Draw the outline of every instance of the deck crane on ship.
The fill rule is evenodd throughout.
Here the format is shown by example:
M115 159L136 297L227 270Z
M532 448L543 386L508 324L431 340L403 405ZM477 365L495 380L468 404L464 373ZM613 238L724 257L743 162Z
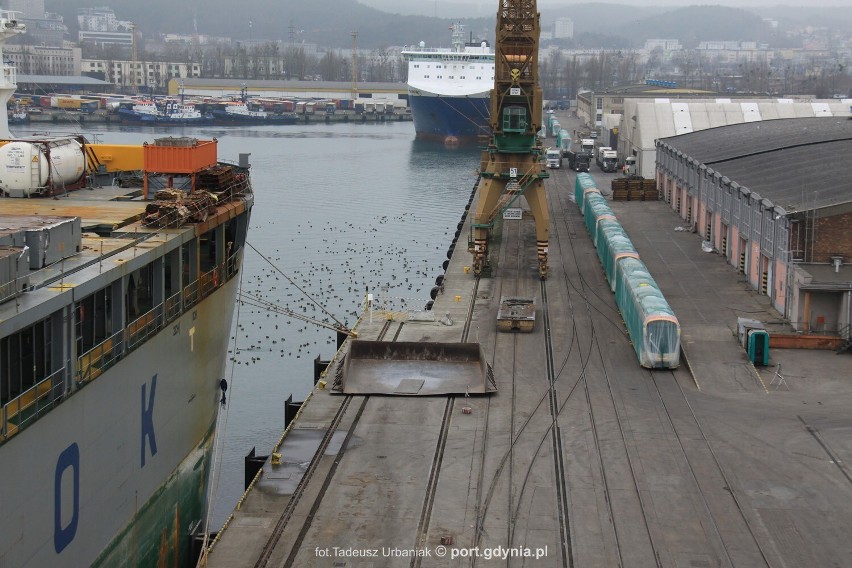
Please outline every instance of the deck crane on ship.
M490 104L490 138L482 153L480 167L480 196L473 219L471 241L474 257L473 267L475 275L481 275L488 265L488 241L496 220L523 196L529 206L535 221L539 278L546 279L548 271L548 245L549 215L543 179L549 177L540 160L544 150L536 135L542 124L542 92L538 82L538 55L540 28L540 17L535 0L502 0L497 16L494 83Z

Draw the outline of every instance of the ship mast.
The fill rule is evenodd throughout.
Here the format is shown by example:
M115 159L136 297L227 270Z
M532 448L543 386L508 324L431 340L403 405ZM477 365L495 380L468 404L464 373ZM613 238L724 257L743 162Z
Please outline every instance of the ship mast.
M549 216L543 180L549 176L540 161L544 149L536 136L542 122L542 92L537 78L540 19L535 0L502 0L497 18L494 85L491 95L490 122L491 135L489 143L482 153L480 168L480 195L472 225L472 241L474 256L474 271L478 276L486 269L488 254L488 240L497 218L523 196L528 204L535 221L539 277L544 280L548 271L548 248Z
M357 78L358 74L357 69L357 40L358 32L356 31L351 32L352 42L352 52L351 56L352 60L351 69L351 79L352 83L351 87L352 93L352 97L353 103L357 98Z
M6 63L2 50L3 44L13 37L26 32L26 26L15 19L15 12L3 11L0 15L0 69L2 73L0 80L0 139L12 139L8 126L7 104L17 87L16 76L16 69L13 65Z

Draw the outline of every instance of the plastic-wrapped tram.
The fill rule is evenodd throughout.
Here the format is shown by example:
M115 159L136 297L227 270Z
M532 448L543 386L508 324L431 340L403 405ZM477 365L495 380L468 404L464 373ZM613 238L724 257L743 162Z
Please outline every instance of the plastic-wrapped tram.
M680 354L680 327L677 318L624 230L589 174L577 174L575 185L575 199L584 217L586 226L596 247L599 258L634 347L638 360L643 367L655 369L672 369L678 367Z

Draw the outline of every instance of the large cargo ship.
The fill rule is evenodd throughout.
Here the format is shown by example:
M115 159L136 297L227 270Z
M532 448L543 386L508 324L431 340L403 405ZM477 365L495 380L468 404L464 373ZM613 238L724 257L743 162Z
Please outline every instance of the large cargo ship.
M470 41L466 39L463 24L452 25L452 48L426 48L422 41L418 48L406 49L402 52L408 64L408 87L409 103L417 137L437 140L449 144L478 141L480 137L488 134L490 92L494 82L494 51L486 41Z
M90 145L81 137L11 139L0 116L0 280L0 521L0 566L40 568L46 566L183 566L189 561L191 535L203 521L214 434L221 400L228 340L253 198L246 162L240 166L218 163L216 140L165 138L143 146ZM14 90L14 68L5 65L0 83L0 100ZM113 182L123 170L138 170L138 186ZM0 19L0 35L16 26L10 19Z

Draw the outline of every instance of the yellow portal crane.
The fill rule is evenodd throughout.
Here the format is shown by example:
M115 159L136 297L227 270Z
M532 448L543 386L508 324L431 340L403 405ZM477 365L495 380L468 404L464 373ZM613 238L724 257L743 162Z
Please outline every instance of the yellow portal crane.
M483 149L480 167L480 196L474 214L472 228L473 262L475 274L480 275L488 264L488 240L495 221L503 212L523 196L528 204L535 220L539 277L545 280L548 271L547 256L548 252L549 216L543 180L549 177L541 161L543 149L537 135L542 123L542 93L538 81L538 53L540 30L540 17L535 0L501 0L497 18L495 57L495 83L491 94L490 121L491 136L488 145Z

